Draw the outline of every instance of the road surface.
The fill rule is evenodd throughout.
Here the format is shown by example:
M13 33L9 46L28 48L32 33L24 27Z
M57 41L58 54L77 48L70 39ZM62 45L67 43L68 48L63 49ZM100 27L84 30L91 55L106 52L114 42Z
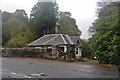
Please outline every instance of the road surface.
M94 63L90 64L92 63L75 62L68 62L53 60L36 59L34 58L2 58L2 77L5 78L117 78L118 76L117 67L115 66L110 66Z

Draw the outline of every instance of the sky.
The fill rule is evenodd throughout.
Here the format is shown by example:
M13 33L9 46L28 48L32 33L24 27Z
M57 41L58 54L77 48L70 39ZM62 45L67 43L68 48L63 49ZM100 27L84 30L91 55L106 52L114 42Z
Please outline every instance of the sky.
M89 32L88 34L89 25L90 27L96 18L97 18L96 9L97 8L96 3L99 0L57 0L57 1L59 8L60 11L70 11L68 12L72 13L72 18L76 19L76 23L78 26L78 27L82 32L81 38L84 39L88 39L89 37ZM0 0L0 8L2 11L15 12L16 9L24 9L27 13L28 15L28 17L32 8L38 1L39 0Z

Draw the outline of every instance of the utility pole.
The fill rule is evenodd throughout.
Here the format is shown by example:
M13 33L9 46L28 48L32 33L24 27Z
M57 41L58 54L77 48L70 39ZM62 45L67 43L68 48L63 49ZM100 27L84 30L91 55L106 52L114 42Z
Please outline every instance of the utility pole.
M2 11L0 9L0 47L2 47ZM0 70L3 70L2 69L2 49L0 49ZM0 80L2 77L2 72L0 71Z
M0 46L2 46L2 11L0 9Z

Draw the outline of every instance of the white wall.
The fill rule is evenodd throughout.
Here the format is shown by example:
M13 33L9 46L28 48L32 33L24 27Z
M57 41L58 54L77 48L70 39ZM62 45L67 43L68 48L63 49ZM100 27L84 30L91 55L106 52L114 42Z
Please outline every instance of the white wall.
M81 48L78 48L78 52L79 56L82 56L82 52Z
M78 54L76 54L76 48L75 51L76 57L81 57L82 55L82 51L79 47L78 49Z

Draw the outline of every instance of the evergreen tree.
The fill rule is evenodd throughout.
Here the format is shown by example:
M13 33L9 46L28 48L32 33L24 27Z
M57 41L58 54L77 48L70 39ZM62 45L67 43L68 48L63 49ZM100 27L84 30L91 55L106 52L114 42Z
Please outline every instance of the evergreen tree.
M30 24L32 29L37 35L39 37L43 36L45 32L46 34L49 33L54 33L55 32L55 28L57 19L57 12L58 8L56 3L50 2L38 2L32 9L30 17Z

